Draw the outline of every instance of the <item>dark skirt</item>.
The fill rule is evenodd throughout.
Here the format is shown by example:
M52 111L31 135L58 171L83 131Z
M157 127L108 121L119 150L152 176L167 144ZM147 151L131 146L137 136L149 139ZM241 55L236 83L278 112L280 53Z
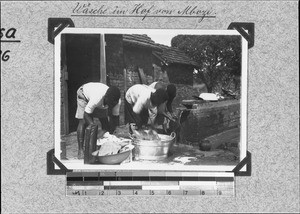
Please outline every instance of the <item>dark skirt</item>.
M141 129L142 125L147 125L149 117L149 114L148 109L144 108L140 113L141 114L135 114L137 113L133 112L133 105L131 104L125 99L125 123L135 123L139 129L140 127Z

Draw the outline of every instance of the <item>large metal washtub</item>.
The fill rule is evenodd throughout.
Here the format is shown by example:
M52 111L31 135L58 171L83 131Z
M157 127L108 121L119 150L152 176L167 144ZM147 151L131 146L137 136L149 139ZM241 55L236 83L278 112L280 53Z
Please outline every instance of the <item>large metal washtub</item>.
M170 136L168 135L158 134L161 140L144 140L136 139L132 142L135 147L133 150L133 156L134 160L148 160L161 161L167 158L170 150L174 144L176 140L176 135L173 131Z

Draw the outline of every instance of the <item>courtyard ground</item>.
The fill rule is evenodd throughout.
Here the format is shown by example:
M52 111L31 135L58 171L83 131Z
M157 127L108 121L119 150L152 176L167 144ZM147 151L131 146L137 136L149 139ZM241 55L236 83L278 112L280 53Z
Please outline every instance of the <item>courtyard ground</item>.
M170 151L170 155L166 159L162 161L150 161L140 160L137 162L153 162L159 164L159 163L170 164L170 165L179 163L183 165L237 165L239 162L238 152L238 148L234 147L218 148L211 151L201 151L198 146L187 145L180 142L176 142ZM61 153L66 155L65 159L70 160L77 160L77 151L78 147L77 138L77 132L73 132L63 138L66 143L66 149L62 148L63 152ZM127 131L124 127L118 128L119 132L115 135L121 137L126 137Z

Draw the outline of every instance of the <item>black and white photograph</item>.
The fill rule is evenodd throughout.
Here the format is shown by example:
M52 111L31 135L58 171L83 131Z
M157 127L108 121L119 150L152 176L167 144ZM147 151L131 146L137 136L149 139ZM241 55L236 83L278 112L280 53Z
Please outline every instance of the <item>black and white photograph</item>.
M272 1L181 1L175 0L131 1L0 1L1 21L1 65L1 212L6 213L232 213L300 213L299 186L299 75L299 2L294 0Z
M119 29L88 29L66 28L55 39L55 117L56 121L55 156L69 169L100 169L148 170L212 171L231 170L246 156L246 130L247 72L247 42L236 30L204 31L199 30Z

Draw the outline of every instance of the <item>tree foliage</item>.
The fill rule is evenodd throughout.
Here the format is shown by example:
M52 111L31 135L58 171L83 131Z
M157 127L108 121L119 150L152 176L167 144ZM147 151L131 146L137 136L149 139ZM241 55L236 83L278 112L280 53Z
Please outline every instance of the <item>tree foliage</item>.
M220 89L220 87L230 88L236 91L239 91L240 84L241 68L241 40L240 36L211 35L177 35L172 39L171 44L172 47L176 47L182 50L192 59L199 64L199 68L197 68L197 72L194 73L196 79L201 79L205 83L207 87L209 92Z

